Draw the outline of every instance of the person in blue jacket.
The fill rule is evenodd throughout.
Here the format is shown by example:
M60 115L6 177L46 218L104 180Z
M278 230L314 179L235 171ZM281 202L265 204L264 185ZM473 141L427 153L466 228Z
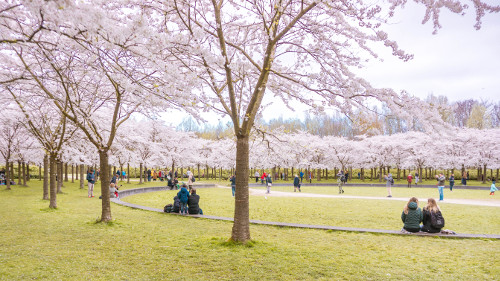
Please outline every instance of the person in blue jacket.
M302 183L303 182L303 178L304 174L302 171L299 173L300 177L300 182Z
M181 215L183 214L187 214L188 209L187 208L188 199L190 195L188 190L187 189L187 185L185 184L183 184L181 189L177 194L178 197L180 201L180 207Z
M236 180L236 179L235 175L232 175L229 180L231 183L232 195L234 198L235 194Z
M300 185L300 180L298 176L299 175L295 175L294 182L294 191L295 193L298 188L299 192L301 192Z

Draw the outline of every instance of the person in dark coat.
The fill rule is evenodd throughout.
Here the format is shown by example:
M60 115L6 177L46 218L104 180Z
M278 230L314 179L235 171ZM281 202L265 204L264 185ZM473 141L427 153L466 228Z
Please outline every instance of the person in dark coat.
M300 192L301 192L300 185L300 180L298 176L299 175L295 175L294 182L294 191L295 193L297 188L299 191Z
M173 210L174 213L179 213L180 211L180 201L178 196L176 196L172 199L174 199Z
M403 230L405 230L409 232L419 232L420 230L420 224L423 220L423 215L421 210L418 206L418 200L416 197L412 197L408 202L403 211L401 215L401 218L404 224Z
M200 207L199 209L199 204L200 196L196 194L196 189L194 188L192 188L192 192L188 199L188 213L191 215L199 214L203 215L202 209Z
M429 198L428 200L428 204L423 209L423 225L421 230L425 232L434 233L439 233L441 230L441 228L434 228L431 224L431 220L433 213L441 212L439 207L436 202L434 198Z
M180 204L180 209L181 214L187 214L187 207L188 199L190 195L188 190L187 189L187 185L185 184L183 184L181 189L177 194L178 198L179 196Z
M234 198L235 194L236 180L236 179L235 175L232 175L229 180L231 183L232 195Z

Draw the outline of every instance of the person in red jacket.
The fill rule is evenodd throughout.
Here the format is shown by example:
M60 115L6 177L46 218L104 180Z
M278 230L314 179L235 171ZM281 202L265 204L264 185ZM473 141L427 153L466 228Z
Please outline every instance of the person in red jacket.
M411 174L410 173L407 177L408 185L409 188L411 188L412 180L413 178Z
M264 171L261 177L261 184L264 184L264 181L267 177L267 175Z

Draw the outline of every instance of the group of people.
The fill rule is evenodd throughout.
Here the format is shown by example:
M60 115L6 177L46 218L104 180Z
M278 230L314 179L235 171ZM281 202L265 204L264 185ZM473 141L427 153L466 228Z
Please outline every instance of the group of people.
M180 213L181 215L194 214L198 214L203 215L203 212L199 205L200 196L196 192L196 188L191 188L189 192L186 184L183 184L180 190L174 198L173 211L175 213Z
M402 231L405 232L409 232L413 233L423 231L423 232L436 233L441 232L441 230L444 226L445 222L440 209L436 202L434 198L429 198L426 206L421 210L418 205L420 203L416 197L412 197L405 206L402 212L401 217L404 224Z

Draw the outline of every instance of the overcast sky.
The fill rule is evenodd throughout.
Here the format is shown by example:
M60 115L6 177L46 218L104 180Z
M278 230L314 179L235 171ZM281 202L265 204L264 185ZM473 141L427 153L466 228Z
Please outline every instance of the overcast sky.
M409 2L404 10L399 10L395 18L391 19L391 24L386 30L391 38L396 41L403 50L414 55L414 60L404 62L392 56L390 49L381 47L376 49L384 61L373 60L366 64L365 68L359 71L359 75L372 83L376 87L391 88L399 92L404 89L412 95L425 99L430 94L447 96L450 102L464 99L488 100L496 103L500 101L500 14L487 14L483 19L482 29L478 30L474 29L475 19L474 9L470 8L464 17L445 10L440 14L442 28L433 36L433 26L431 21L421 24L425 11L421 5L416 5ZM271 93L267 93L263 103L274 103L263 112L266 120L282 116L286 118L296 117L303 118L303 112L293 112L281 106L281 102L274 100ZM206 114L210 124L217 124L220 118L213 114ZM169 118L173 125L177 125L182 119L181 114L174 119ZM499 1L490 1L494 4Z

